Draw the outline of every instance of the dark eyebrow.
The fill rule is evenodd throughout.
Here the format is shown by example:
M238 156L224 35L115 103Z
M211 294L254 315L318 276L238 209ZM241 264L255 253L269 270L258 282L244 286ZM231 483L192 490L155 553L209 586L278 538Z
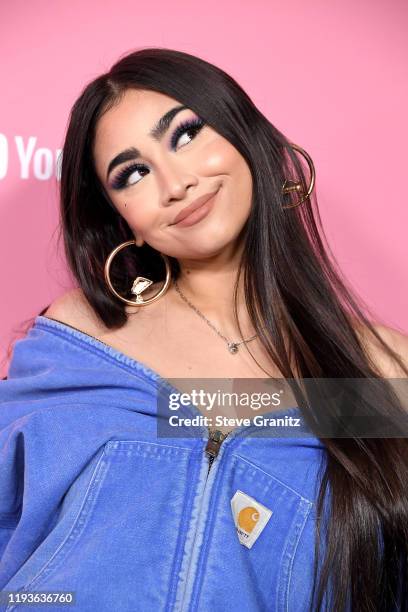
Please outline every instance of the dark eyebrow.
M172 108L164 114L150 131L149 134L152 138L159 142L169 127L173 119L179 112L188 108L187 106L179 105ZM111 160L108 166L106 178L107 179L114 168L122 163L133 160L140 156L140 152L136 147L131 147L121 152Z

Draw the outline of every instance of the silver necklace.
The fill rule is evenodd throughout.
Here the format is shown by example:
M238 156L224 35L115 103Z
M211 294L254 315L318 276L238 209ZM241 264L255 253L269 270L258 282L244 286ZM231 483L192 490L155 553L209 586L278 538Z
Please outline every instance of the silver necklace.
M179 294L182 299L203 319L204 319L209 326L225 341L227 342L227 346L230 353L234 354L238 352L238 347L240 344L247 343L256 338L259 335L257 334L246 340L243 340L239 342L230 342L202 313L185 297L178 285L176 279L174 282L176 290Z

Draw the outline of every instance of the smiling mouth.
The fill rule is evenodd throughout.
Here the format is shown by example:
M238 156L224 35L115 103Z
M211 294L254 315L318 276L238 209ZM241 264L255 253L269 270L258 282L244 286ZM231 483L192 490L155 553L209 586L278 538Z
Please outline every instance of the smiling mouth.
M178 222L170 225L173 227L188 227L197 223L207 216L213 207L214 205L215 199L219 191L218 189L212 197L208 199L205 203Z

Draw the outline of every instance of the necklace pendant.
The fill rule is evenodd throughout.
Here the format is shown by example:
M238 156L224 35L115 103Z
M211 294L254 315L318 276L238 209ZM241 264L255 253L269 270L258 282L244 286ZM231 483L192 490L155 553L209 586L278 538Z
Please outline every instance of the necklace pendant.
M231 354L234 354L238 352L238 346L237 344L233 342L229 342L228 345L228 349Z

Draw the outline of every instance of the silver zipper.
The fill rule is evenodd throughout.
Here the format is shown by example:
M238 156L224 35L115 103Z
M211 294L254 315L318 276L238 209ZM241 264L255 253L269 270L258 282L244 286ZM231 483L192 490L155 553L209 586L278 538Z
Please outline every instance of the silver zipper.
M218 454L222 443L229 434L230 432L225 434L218 430L209 430L209 438L205 450L205 452L209 458L209 464L208 468L207 477L212 465L214 460Z

